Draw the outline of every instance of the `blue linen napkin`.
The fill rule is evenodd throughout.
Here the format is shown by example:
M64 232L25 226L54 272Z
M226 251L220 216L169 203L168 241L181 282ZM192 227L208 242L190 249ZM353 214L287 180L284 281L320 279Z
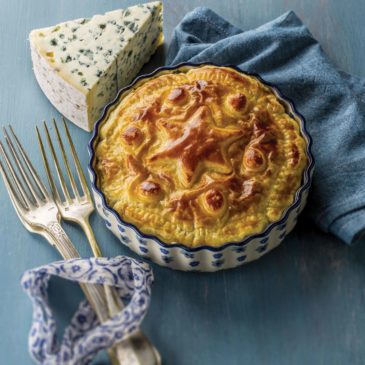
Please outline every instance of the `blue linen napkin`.
M340 71L330 62L317 42L293 11L288 12L272 21L252 30L243 31L230 24L208 8L200 7L187 14L176 28L167 55L167 64L176 64L187 61L196 63L211 62L221 65L236 65L244 71L260 74L264 80L278 86L284 95L293 100L299 112L305 117L308 129L314 141L313 149L316 165L313 184L307 210L324 232L330 232L349 244L359 238L365 228L365 79L357 78Z

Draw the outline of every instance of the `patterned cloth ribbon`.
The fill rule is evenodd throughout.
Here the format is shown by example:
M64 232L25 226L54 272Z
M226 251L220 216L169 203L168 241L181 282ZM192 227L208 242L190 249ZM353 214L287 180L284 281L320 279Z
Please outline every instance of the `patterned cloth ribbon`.
M111 259L105 258L75 259L48 264L25 272L21 281L23 287L33 303L33 321L29 336L29 350L36 363L47 365L65 364L74 365L81 365L88 364L100 350L108 348L125 338L139 327L145 315L150 302L151 288L153 280L153 273L149 265L124 256L119 256ZM100 324L94 311L86 300L81 302L79 307L65 331L61 342L56 341L56 322L49 304L47 290L51 276L58 276L65 279L82 283L104 284L116 287L121 299L128 302L124 309L107 321Z

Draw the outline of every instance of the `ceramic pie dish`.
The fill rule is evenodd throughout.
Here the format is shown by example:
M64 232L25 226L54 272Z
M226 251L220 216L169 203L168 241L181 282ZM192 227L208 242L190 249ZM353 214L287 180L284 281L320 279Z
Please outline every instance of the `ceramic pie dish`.
M305 128L304 121L290 101L282 96L277 88L265 82L258 76L245 73L234 67L223 67L207 64L194 65L185 63L174 67L161 67L151 74L139 77L129 86L121 90L115 100L106 107L102 116L95 126L94 133L89 145L90 159L89 170L98 213L104 218L108 228L126 245L141 256L146 257L161 265L180 270L214 271L234 267L258 258L278 245L293 228L306 202L313 172L314 161L311 152L311 139Z

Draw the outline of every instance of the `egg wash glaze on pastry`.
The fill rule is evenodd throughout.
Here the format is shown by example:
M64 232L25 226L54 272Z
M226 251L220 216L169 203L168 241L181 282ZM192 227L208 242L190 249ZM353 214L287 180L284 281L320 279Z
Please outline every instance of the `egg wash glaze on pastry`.
M214 66L194 67L190 66L156 75L137 84L126 93L100 129L100 139L96 147L96 168L99 188L104 194L109 205L126 221L135 225L144 233L151 234L168 243L181 243L190 247L205 245L218 246L243 239L248 236L262 231L271 223L280 219L286 209L293 203L295 195L301 184L303 172L308 163L306 155L306 142L300 132L298 123L286 110L272 90L254 77L239 72L231 68Z

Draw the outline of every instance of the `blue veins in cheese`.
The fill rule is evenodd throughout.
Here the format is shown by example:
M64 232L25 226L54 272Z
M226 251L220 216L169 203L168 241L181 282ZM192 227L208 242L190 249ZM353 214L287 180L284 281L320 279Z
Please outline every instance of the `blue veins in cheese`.
M105 13L104 15L96 15L88 19L80 19L69 21L47 28L33 30L29 35L34 72L39 85L52 104L68 119L87 131L91 131L95 122L99 119L105 105L115 97L118 90L132 81L136 75L163 41L162 20L162 2L151 2Z

